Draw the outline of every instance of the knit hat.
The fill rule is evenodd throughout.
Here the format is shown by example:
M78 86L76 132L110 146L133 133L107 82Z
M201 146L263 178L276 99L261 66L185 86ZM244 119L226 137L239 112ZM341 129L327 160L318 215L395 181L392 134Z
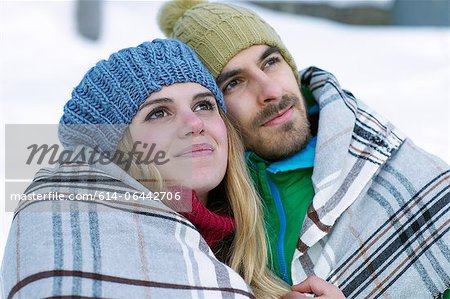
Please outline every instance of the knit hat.
M169 86L176 83L184 83L191 82L200 84L211 91L220 107L225 110L223 97L212 76L189 47L179 41L173 40L156 39L151 42L146 42L136 47L127 48L111 55L108 60L102 60L89 70L78 86L74 88L71 98L64 107L64 113L60 121L59 136L61 143L66 147L75 147L79 145L85 145L112 153L116 150L125 130L137 113L139 108L152 93L159 91L165 86Z
M239 52L254 45L266 45L278 48L285 61L289 64L297 80L298 74L295 62L274 29L255 13L249 10L238 6L216 2L212 3L196 0L175 0L167 3L160 9L158 19L160 28L166 36L178 39L187 44L194 50L216 79L226 64Z

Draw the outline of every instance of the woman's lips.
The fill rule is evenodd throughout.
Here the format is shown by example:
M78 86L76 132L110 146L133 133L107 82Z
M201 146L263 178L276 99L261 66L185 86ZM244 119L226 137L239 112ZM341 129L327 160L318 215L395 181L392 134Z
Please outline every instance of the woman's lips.
M197 157L210 155L214 152L214 148L211 144L207 143L200 143L198 144L194 144L190 146L183 148L179 153L174 156L176 157Z
M292 106L288 108L279 112L272 118L263 124L263 126L274 126L282 124L288 121L291 117L293 113L293 108Z

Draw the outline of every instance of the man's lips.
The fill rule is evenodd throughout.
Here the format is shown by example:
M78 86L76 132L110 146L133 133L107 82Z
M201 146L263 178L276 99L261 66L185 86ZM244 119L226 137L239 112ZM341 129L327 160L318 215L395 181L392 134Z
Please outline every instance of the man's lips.
M207 143L200 143L198 144L194 144L184 148L178 152L179 153L174 156L177 157L195 157L202 156L211 155L214 150L214 148L211 144Z
M282 124L288 121L292 115L293 111L293 107L291 106L287 108L280 111L264 123L263 124L262 126L274 126Z

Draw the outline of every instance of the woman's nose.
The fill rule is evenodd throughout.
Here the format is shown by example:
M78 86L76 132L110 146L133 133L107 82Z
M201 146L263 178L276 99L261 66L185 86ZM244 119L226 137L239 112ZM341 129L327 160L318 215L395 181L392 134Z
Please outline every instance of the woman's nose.
M192 135L194 136L203 134L204 130L204 122L195 112L191 111L187 112L182 115L181 130L181 137Z

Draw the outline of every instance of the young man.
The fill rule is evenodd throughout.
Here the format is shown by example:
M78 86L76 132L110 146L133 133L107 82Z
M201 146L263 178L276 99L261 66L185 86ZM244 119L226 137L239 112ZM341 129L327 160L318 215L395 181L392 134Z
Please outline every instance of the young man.
M254 181L263 200L272 270L287 283L294 285L314 274L338 286L347 297L437 298L450 286L450 222L449 218L450 196L450 168L441 160L423 151L349 92L342 89L333 74L311 67L298 73L293 59L272 27L253 12L234 5L193 1L177 1L166 4L160 12L160 26L166 35L181 40L193 48L215 77L224 94L228 112L241 131L247 151L246 159Z

